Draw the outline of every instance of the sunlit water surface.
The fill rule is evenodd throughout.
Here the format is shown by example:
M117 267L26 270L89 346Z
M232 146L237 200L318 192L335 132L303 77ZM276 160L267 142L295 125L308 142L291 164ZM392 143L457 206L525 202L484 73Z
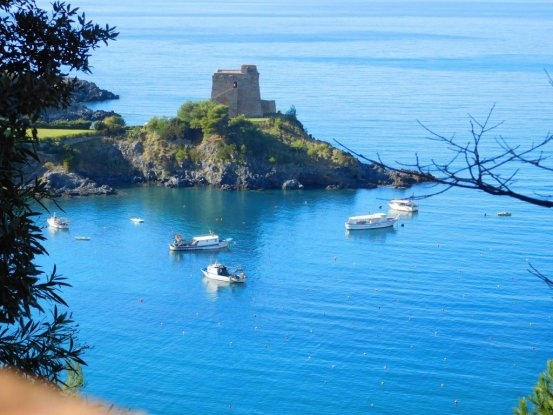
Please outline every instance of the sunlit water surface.
M518 398L530 392L552 351L552 292L528 271L529 263L551 276L552 225L550 211L511 200L456 190L422 201L419 214L402 217L394 229L345 233L344 222L350 215L386 210L389 197L429 194L437 189L420 186L407 190L221 192L207 189L126 188L119 196L61 200L71 224L70 231L46 232L49 256L40 260L47 270L54 264L73 286L63 292L80 327L80 339L93 347L86 353L86 394L126 408L140 408L151 414L216 413L257 414L405 414L469 414L510 413ZM409 162L417 151L422 159L449 160L446 147L430 140L420 122L439 134L470 140L470 116L483 123L493 106L490 125L500 124L483 144L490 151L499 135L518 146L541 140L551 129L553 91L544 70L552 70L553 5L548 3L431 1L427 2L306 1L285 3L164 1L147 4L82 0L78 4L93 20L118 26L120 40L93 53L91 81L122 96L120 100L97 106L118 111L131 125L142 124L153 116L173 116L184 101L209 99L213 71L254 63L259 69L262 98L275 100L282 113L294 106L302 123L313 136L334 143L334 138L368 157ZM170 254L168 244L175 232L190 236L211 231L234 240L232 247L217 254ZM243 268L249 278L245 286L227 286L203 281L200 269L215 260ZM536 185L544 195L552 192L549 173L524 171L516 186ZM512 217L497 217L502 210L512 211ZM136 216L145 218L141 225L129 221ZM90 241L76 241L75 236L90 236Z

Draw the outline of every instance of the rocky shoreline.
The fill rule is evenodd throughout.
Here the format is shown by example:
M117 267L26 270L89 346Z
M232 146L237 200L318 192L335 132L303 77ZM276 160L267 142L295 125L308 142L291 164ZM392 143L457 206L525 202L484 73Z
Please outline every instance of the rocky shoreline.
M75 173L68 173L61 171L48 171L41 178L46 184L46 188L53 197L95 196L104 195L112 195L117 194L117 190L112 187L105 184L100 185L89 178L83 177Z
M286 190L315 189L335 190L349 188L375 188L379 186L409 187L421 181L417 175L387 171L377 166L363 163L356 160L345 166L325 165L325 163L273 165L256 160L230 161L224 162L210 159L211 150L204 147L201 162L177 164L170 169L157 165L155 160L148 160L145 156L142 142L124 141L105 138L97 138L92 140L79 143L74 146L80 154L71 172L60 169L46 170L42 165L37 173L46 184L47 189L56 197L65 197L107 195L118 194L117 188L138 185L152 185L170 188L199 187L214 187L224 191L281 189ZM43 159L52 160L52 154L42 153Z
M164 186L170 188L211 186L223 190L259 190L274 189L295 190L316 188L320 189L373 188L380 186L408 187L422 180L420 176L406 172L388 171L374 164L363 163L351 154L310 136L294 116L275 114L253 124L242 120L246 138L231 132L229 136L213 134L208 135L186 134L163 138L156 132L143 127L131 127L117 136L96 135L69 139L60 142L45 140L39 147L39 154L43 164L35 166L30 175L40 177L54 197L67 197L117 194L117 188L141 184ZM93 115L84 103L97 100L118 99L116 95L83 81L71 107L57 114L50 112L45 117L67 120L80 118L101 120L114 113L103 111Z

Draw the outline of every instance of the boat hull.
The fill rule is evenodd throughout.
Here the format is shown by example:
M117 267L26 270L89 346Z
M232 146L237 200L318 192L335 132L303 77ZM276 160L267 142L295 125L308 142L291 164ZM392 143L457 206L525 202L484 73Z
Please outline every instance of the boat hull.
M358 230L377 229L391 227L396 223L397 219L393 218L390 218L385 221L373 223L350 223L346 222L345 225L346 230Z
M234 274L227 276L220 275L213 273L207 271L209 270L205 269L200 270L206 279L207 278L213 280L232 283L244 283L245 281L245 276L242 276Z
M345 224L346 230L356 230L377 229L391 227L398 221L398 217L394 217L388 216L384 213L377 213L373 214L353 216L349 217Z
M418 211L418 207L403 206L399 206L389 205L390 209L401 212L406 212L411 213L416 212Z
M394 200L390 201L388 205L389 205L390 209L397 211L413 213L418 211L418 205L414 202L412 200L406 199L401 199L399 200Z
M50 218L46 220L49 227L57 229L68 229L69 227L70 226L66 223L61 222L57 219L55 218Z
M205 245L201 245L197 246L189 244L181 245L169 244L169 249L172 251L194 251L213 250L226 248L229 244L229 240L222 240L215 244Z

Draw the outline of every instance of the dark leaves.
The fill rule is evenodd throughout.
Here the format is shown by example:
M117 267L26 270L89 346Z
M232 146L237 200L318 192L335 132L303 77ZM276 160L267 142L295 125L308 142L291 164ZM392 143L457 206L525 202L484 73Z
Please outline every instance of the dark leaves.
M38 161L36 131L29 128L46 108L63 108L70 104L71 94L76 85L74 80L65 76L72 71L89 72L90 51L118 37L113 27L103 27L86 20L85 14L65 2L54 1L50 10L38 8L34 0L0 0L0 366L13 366L24 373L60 383L62 373L71 362L84 363L80 355L87 349L76 342L77 326L68 313L60 311L58 307L67 308L62 289L70 287L65 277L58 275L55 267L49 275L35 264L36 256L48 254L42 245L44 238L41 227L35 223L40 214L36 209L44 206L41 201L50 197L44 185L36 179L28 180L24 173L27 166Z

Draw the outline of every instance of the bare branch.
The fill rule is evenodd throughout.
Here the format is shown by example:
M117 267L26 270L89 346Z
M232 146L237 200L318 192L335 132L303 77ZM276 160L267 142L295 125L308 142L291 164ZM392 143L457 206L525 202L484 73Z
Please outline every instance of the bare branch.
M549 134L537 144L533 143L526 149L519 145L511 146L502 137L494 138L500 149L498 153L485 157L482 144L486 136L503 123L491 124L491 118L495 106L493 106L482 123L469 115L471 140L463 144L459 143L455 136L447 137L433 131L419 121L419 125L431 135L427 139L443 143L452 155L446 163L441 163L434 159L427 163L423 163L417 154L414 163L410 164L396 162L392 165L383 161L377 153L377 160L370 159L350 149L335 139L339 145L359 158L375 164L382 168L392 171L411 174L426 179L431 178L435 183L445 185L447 190L455 187L469 189L480 190L495 196L505 196L535 205L549 208L553 206L553 198L540 195L536 191L521 192L513 188L520 171L516 164L525 165L532 168L548 171L553 171L553 167L545 164L549 160L546 149L553 140L553 135Z
M533 275L536 276L547 284L549 288L553 289L553 280L552 280L544 275L536 268L531 264L529 264L530 270L529 268L529 272Z

